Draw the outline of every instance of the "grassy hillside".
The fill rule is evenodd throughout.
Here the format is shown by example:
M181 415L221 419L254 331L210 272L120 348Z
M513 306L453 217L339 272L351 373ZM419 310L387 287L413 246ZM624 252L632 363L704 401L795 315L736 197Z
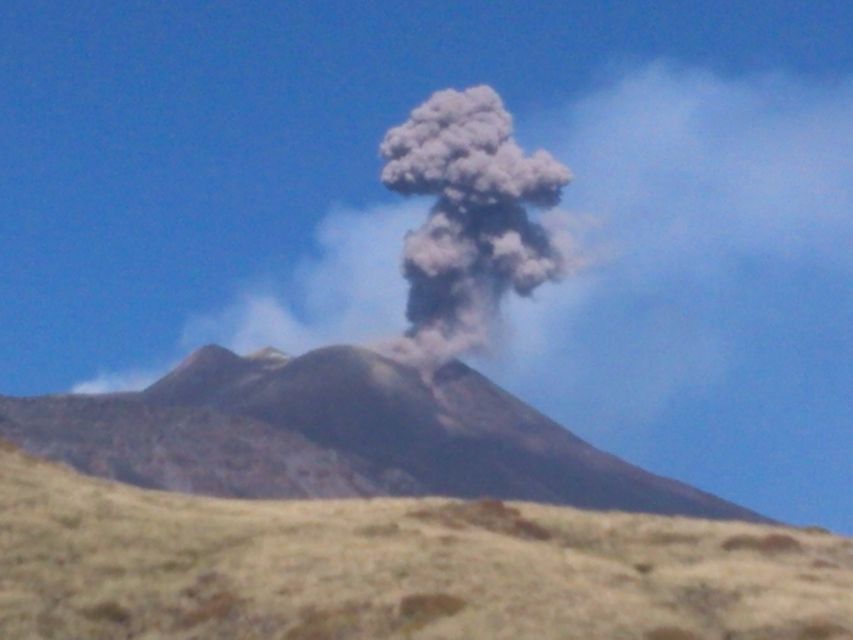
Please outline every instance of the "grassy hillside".
M225 638L311 640L360 638L615 639L687 640L692 639L791 639L850 638L853 627L853 541L818 531L612 513L608 514L514 503L397 499L288 502L238 502L148 492L83 477L4 447L0 452L0 639Z

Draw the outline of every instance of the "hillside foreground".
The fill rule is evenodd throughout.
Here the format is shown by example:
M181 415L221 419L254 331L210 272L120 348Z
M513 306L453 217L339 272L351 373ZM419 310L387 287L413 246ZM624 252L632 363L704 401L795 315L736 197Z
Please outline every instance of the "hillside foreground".
M483 638L697 640L852 638L853 623L853 540L817 530L633 514L592 512L523 503L467 502L437 498L306 501L242 501L195 497L142 490L82 476L0 444L0 638L113 639L210 639L217 638L309 640L364 638L460 639Z

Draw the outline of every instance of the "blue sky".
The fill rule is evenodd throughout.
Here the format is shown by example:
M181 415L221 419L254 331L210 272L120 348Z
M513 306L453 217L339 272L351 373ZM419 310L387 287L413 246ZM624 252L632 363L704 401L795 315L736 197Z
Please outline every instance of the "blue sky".
M506 306L503 347L476 366L588 440L652 470L674 476L783 520L853 531L853 206L853 8L850 2L728 2L84 3L10 1L0 4L0 359L0 393L19 395L144 384L198 344L214 340L241 351L270 342L295 353L327 342L367 340L402 329L405 288L398 266L403 233L421 222L428 202L402 200L380 186L377 146L385 131L436 90L485 83L495 87L515 116L518 139L527 147L546 147L577 174L562 205L576 220L577 241L590 264L578 277Z

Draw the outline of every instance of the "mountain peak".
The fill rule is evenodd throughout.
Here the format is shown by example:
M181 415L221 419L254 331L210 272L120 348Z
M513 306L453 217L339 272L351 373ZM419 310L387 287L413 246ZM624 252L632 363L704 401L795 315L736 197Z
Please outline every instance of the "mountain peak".
M219 345L209 344L198 349L185 358L175 369L148 387L144 392L150 397L158 400L179 403L183 400L195 399L200 395L212 397L224 381L229 380L250 364L233 352Z
M239 360L239 356L233 352L217 344L208 344L194 351L179 364L175 371L201 367L218 366Z

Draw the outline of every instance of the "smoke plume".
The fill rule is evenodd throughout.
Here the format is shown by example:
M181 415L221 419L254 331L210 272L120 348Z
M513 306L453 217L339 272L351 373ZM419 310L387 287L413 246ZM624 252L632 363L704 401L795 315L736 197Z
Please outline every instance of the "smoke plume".
M411 325L406 337L392 345L398 357L435 366L462 352L483 350L488 344L503 296L511 290L528 297L541 283L558 280L575 266L569 237L555 224L540 224L530 219L524 205L547 209L558 204L562 189L572 178L570 171L542 149L527 157L513 138L512 119L497 93L488 86L477 86L463 91L447 90L438 92L411 113L410 120L388 131L379 149L386 163L380 179L388 188L405 195L437 195L437 199L424 225L406 235L403 269L410 286L406 315Z

